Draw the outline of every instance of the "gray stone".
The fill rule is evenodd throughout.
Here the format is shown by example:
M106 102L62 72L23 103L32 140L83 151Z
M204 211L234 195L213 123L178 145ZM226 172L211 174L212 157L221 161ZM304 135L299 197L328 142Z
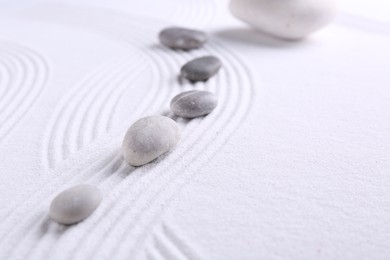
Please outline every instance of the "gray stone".
M203 57L197 58L185 64L181 69L181 76L188 79L192 81L206 81L218 72L222 65L221 61L216 57L214 56L205 56Z
M49 214L52 219L58 223L67 225L74 224L83 220L90 216L95 210L101 202L103 197L101 192L98 188L94 186L81 184L68 189L62 192L55 197L51 204Z
M189 50L199 48L203 46L207 42L207 37L205 33L197 30L183 28L175 27L164 29L164 30L160 32L159 37L161 43L166 46L173 49Z
M169 118L164 116L150 116L148 117L142 118L137 121L130 127L125 136L122 145L122 150L124 158L131 166L140 166L149 163L161 155L171 150L180 140L180 129L176 122Z
M212 93L207 91L202 91L195 90L183 92L175 96L172 100L170 105L171 107L171 111L176 115L180 117L189 118L193 118L202 116L206 115L210 113L214 110L217 105L217 100L216 96Z

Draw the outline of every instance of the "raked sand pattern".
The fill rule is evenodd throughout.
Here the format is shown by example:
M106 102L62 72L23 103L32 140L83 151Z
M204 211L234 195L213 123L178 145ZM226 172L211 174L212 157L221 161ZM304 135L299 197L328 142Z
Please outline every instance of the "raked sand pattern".
M202 49L190 52L175 52L157 44L157 34L168 22L133 16L103 9L79 8L68 6L41 6L37 8L27 9L23 12L29 19L56 24L64 24L93 31L127 46L128 51L101 66L94 68L69 89L67 93L53 110L42 144L42 163L44 168L53 173L53 179L7 212L0 226L0 259L125 259L132 258L170 259L177 257L176 249L185 258L197 258L197 253L189 253L179 245L172 251L164 243L179 244L174 231L161 222L164 210L204 164L208 162L244 120L250 109L254 93L251 77L246 67L236 55L222 44L213 39ZM168 112L170 99L179 92L192 89L207 90L216 94L220 104L208 117L191 120L175 118L182 128L182 140L174 151L150 164L139 168L133 168L124 163L120 151L120 143L126 130L134 121L143 116L157 114L172 116ZM97 211L87 220L73 227L63 227L49 220L47 216L47 206L50 199L61 190L78 183L96 184L103 191L104 199ZM190 84L178 81L177 76L181 65L193 58L209 54L221 57L223 67L217 76L205 83ZM142 100L132 99L131 90L139 87L136 80L143 77L151 80L144 87ZM146 242L151 239L155 242L155 248L146 250ZM135 110L127 111L129 102L137 104ZM156 248L163 256L155 258ZM122 243L109 243L112 238Z
M180 234L180 230L177 228L167 224L168 223L162 223L159 229L155 230L153 239L151 245L147 249L145 253L146 257L145 258L149 260L172 259L191 259L189 260L205 259L204 255L200 255L199 250L193 247L193 245L182 236Z
M48 128L47 155L47 166L51 169L61 162L65 160L78 151L112 129L113 119L117 111L117 106L124 92L129 90L133 83L146 68L146 64L136 58L140 55L136 53L133 55L127 55L124 57L119 57L112 62L88 75L72 88L68 96L66 96L53 117L53 122ZM149 106L149 102L144 103L140 102L139 107ZM148 97L146 96L144 101L148 101Z
M390 7L382 0L362 4L362 14L353 14L356 1L344 0L351 4L342 8L336 22L304 42L281 42L253 32L229 13L227 0L115 0L50 0L4 0L0 5L0 174L0 260L75 259L316 259L389 259L389 188L390 114L389 91L390 43L387 17L380 21L376 15ZM120 149L125 130L140 117L165 114L177 120L183 133L181 141L171 152L143 167L134 168L123 162ZM61 191L81 183L96 185L105 196L95 212L83 222L69 227L57 224L48 217L50 202ZM169 111L169 103L178 92L203 89L215 93L220 105L208 116L191 120L176 119ZM174 25L195 28L209 33L211 39L203 49L189 52L173 51L159 44L157 36L161 29ZM192 85L178 79L180 68L186 62L202 55L214 55L221 59L223 67L210 81Z
M29 48L10 42L0 42L0 143L12 129L29 111L30 107L34 105L43 90L49 75L49 67L45 59L40 54Z

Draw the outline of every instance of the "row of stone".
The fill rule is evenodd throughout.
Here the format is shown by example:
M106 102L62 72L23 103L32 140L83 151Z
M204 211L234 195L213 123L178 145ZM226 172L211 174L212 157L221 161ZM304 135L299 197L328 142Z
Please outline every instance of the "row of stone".
M180 128L174 120L164 116L149 116L141 119L137 121L130 127L125 136L123 142L122 147L124 158L131 166L140 166L154 160L158 157L172 149L180 141ZM186 118L194 118L207 115L213 111L217 105L217 98L213 93L206 91L193 90L180 93L173 98L170 103L171 111L175 116ZM206 43L207 39L206 35L202 32L194 30L173 27L164 30L159 34L160 42L164 45L175 50L184 50L186 51L201 47ZM217 58L213 56L204 56L193 60L182 66L180 74L191 81L203 81L207 80L218 72L222 65L221 61Z
M180 129L176 122L169 117L161 116L150 116L139 119L131 126L125 135L122 145L122 150L124 158L131 166L140 166L148 163L175 147L179 141L181 136ZM102 192L95 186L82 184L75 186L64 191L57 195L51 203L49 215L54 220L59 223L68 225L77 223L83 220L92 214L102 201L103 197ZM212 92L193 90L180 93L172 99L170 105L172 113L178 117L189 118L194 118L204 116L212 112L217 105L217 98ZM161 43L173 49L188 50L202 47L206 43L207 39L206 35L202 32L183 28L169 28L162 31L159 36ZM181 69L181 76L191 81L203 81L207 80L218 72L222 65L221 61L217 58L213 56L205 56L193 60L185 64Z

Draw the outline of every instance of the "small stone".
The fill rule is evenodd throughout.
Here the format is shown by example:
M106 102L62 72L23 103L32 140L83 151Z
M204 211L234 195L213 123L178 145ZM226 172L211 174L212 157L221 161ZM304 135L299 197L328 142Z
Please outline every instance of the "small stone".
M180 129L176 122L169 118L164 116L151 116L142 118L137 121L130 127L125 136L122 145L122 150L124 158L131 166L140 166L148 163L165 153L171 150L180 140Z
M103 197L101 192L98 188L94 186L81 184L68 189L62 192L55 197L51 204L49 214L52 219L58 223L67 225L74 224L83 220L90 216L95 210L101 202Z
M205 56L203 57L197 58L185 64L181 69L181 76L188 79L192 81L206 81L218 72L222 65L221 61L216 57L214 56Z
M214 110L217 105L217 100L216 96L212 93L207 91L202 91L195 90L183 92L175 96L172 100L170 105L171 107L171 111L176 115L180 117L189 118L194 118L206 115L210 113Z
M175 27L164 29L164 30L160 32L159 37L161 43L166 46L173 49L190 50L199 48L203 46L207 41L207 37L205 33L197 30L183 28Z

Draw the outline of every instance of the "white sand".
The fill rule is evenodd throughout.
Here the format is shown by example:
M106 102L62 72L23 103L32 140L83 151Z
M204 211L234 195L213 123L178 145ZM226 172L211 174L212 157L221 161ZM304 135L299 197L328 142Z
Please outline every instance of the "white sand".
M347 1L342 5L342 13L334 24L302 43L280 42L254 33L230 16L223 0L110 1L72 0L62 4L56 0L49 2L8 0L2 4L0 19L0 174L0 259L301 259L387 259L390 254L390 73L390 20L376 18L374 8L365 9ZM206 119L179 120L183 133L182 140L175 150L155 163L135 169L123 162L120 154L121 142L127 128L141 116L167 113L171 98L180 92L193 89L208 90L218 94L219 105ZM95 184L104 192L104 199L96 212L85 221L70 228L51 222L47 215L51 199L61 191L79 183ZM171 25L189 26L209 31L211 39L204 49L192 52L174 52L158 45L157 33L163 28ZM181 65L192 58L209 54L220 57L224 65L220 72L206 84L180 85L177 78Z

